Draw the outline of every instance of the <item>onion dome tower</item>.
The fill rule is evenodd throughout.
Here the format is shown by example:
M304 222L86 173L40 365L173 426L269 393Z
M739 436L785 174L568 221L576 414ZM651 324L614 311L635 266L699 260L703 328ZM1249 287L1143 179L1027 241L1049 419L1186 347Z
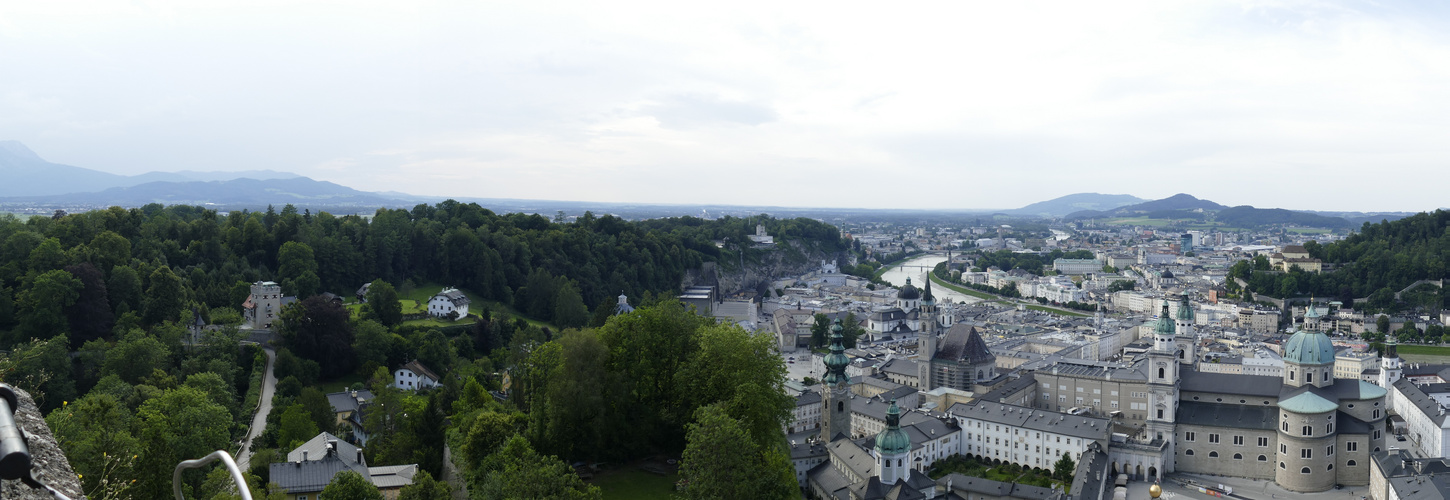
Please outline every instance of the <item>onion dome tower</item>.
M849 401L850 397L849 378L844 371L851 361L844 353L843 336L844 330L838 318L831 328L831 336L830 353L822 359L827 371L821 387L822 403L822 439L828 443L838 435L843 435L848 438L852 437Z
M909 435L900 426L900 418L901 412L894 398L886 412L886 428L875 437L875 448L871 452L875 459L876 471L881 483L885 485L892 485L901 480L909 479L910 472L909 457L912 445Z

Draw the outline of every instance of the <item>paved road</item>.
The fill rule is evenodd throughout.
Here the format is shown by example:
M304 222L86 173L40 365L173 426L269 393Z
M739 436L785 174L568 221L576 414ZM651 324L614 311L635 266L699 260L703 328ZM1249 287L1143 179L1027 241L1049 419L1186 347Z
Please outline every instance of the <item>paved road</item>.
M273 397L277 381L274 374L275 352L272 348L264 348L267 359L259 405L248 434L235 460L243 471L250 469L251 447L252 441L265 430L267 417L271 410Z

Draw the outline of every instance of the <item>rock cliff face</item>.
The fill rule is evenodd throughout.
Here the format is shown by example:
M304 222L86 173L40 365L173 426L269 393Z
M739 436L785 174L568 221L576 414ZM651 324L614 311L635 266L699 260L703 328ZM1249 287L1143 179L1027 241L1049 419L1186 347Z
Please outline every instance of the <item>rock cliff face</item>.
M17 388L15 391L19 399L19 407L15 414L15 422L26 434L28 447L32 457L32 468L34 476L40 481L53 487L72 499L80 499L85 498L76 474L71 467L30 395L26 392ZM54 496L44 490L34 489L17 480L13 481L0 481L0 498L13 499L53 500Z
M836 262L839 254L806 250L796 242L788 242L776 246L765 253L757 262L745 261L743 271L738 264L729 266L729 269L709 263L700 269L686 271L682 281L682 286L687 287L699 284L709 284L717 278L722 296L729 296L742 291L758 291L770 285L773 280L789 277L795 277L820 268L821 261Z

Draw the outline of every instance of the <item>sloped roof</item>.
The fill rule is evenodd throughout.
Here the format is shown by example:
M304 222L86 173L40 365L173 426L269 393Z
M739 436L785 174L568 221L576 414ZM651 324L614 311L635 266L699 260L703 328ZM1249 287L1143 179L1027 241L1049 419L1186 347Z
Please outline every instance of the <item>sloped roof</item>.
M1180 390L1186 392L1195 392L1216 393L1264 397L1278 397L1282 384L1281 377L1256 375L1201 372L1196 370L1186 369L1180 371Z
M1338 410L1338 404L1323 397L1317 394L1313 391L1304 391L1292 397L1280 401L1277 406L1293 413L1306 414L1328 413L1327 412Z
M359 461L358 448L351 444L332 434L323 432L289 452L286 459L290 462L297 462L303 460L303 452L306 452L309 460L316 460L328 455L328 445L330 441L335 446L336 455L345 462L358 464L365 468L366 460Z
M418 464L410 464L408 465L394 466L372 467L368 469L371 482L380 489L399 488L413 484L414 478L418 471Z
M462 292L456 289L445 289L431 299L430 300L442 299L452 303L455 307L459 307L467 305L471 303L470 299Z
M326 395L335 413L357 411L360 407L360 402L366 402L374 399L374 395L367 389L348 392L342 392L330 393Z
M424 366L417 360L411 360L400 368L407 369L420 376L426 377L436 382L441 380L441 378L433 372Z
M1259 430L1275 430L1278 409L1271 406L1213 403L1194 401L1180 401L1175 420L1180 424Z
M341 461L338 457L329 455L320 460L311 460L300 462L273 463L269 465L270 481L276 483L290 494L298 494L322 491L337 473L347 470L351 470L365 477L370 477L368 470L354 462Z
M959 324L952 327L947 333L940 347L932 358L956 361L962 361L974 365L995 362L996 357L991 352L975 328L964 324Z

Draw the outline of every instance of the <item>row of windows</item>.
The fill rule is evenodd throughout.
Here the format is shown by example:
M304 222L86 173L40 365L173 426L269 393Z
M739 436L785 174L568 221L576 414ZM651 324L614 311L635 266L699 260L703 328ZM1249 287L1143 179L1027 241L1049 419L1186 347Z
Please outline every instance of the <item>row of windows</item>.
M1192 442L1196 441L1196 433L1192 431L1186 431L1183 436L1183 441ZM1245 441L1243 435L1234 435L1232 440L1234 445L1239 446L1244 446ZM1220 443L1220 436L1216 433L1210 433L1208 436L1208 443ZM1268 437L1259 437L1256 444L1260 447L1268 447Z
M1306 466L1301 468L1301 474L1311 474L1311 468ZM1357 465L1355 460L1351 460L1346 463L1346 466L1354 467ZM1327 465L1326 471L1331 471L1335 468L1333 463ZM1282 469L1286 469L1286 462L1280 462L1278 466Z

